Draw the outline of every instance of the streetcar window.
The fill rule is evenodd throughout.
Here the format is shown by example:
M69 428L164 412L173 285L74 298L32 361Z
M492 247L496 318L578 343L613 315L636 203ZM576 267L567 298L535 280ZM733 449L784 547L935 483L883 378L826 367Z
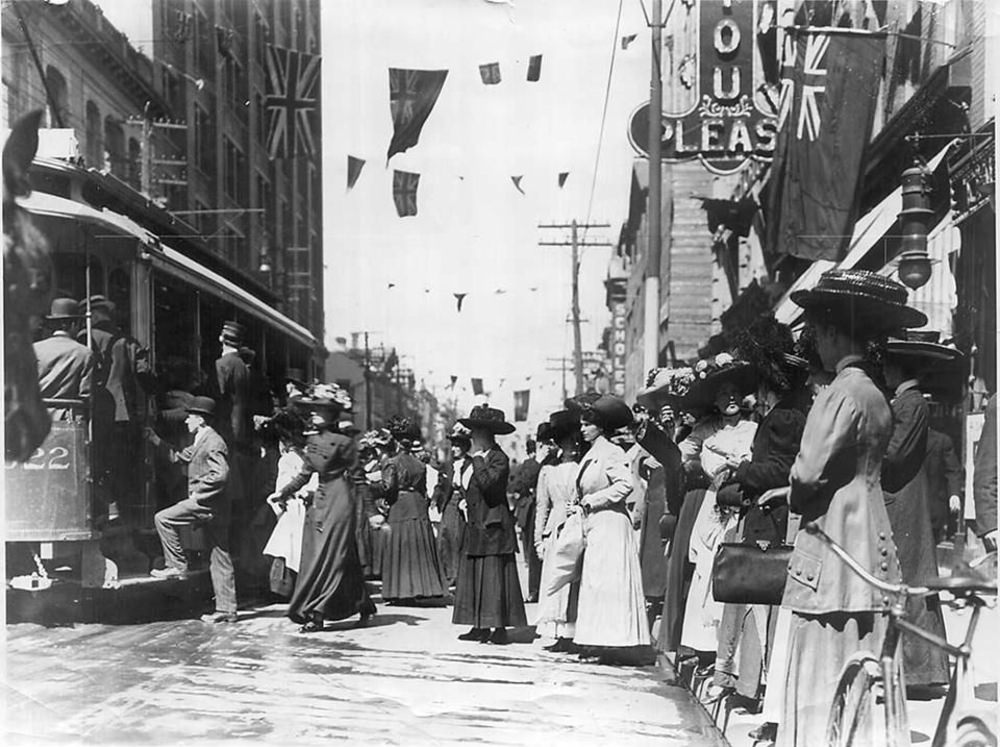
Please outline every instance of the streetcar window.
M131 329L131 284L129 272L124 268L116 268L109 273L107 298L115 304L118 323L125 329Z
M188 361L193 369L197 368L199 361L198 357L199 345L197 323L197 314L198 302L197 292L184 284L159 273L154 273L154 325L155 331L154 352L158 370L161 374L170 361Z
M88 286L86 274L87 262L86 255L79 253L55 252L52 256L54 266L56 295L60 297L70 297L79 301L87 298ZM89 294L94 295L98 294L105 295L105 290L103 266L98 258L90 257L90 273Z

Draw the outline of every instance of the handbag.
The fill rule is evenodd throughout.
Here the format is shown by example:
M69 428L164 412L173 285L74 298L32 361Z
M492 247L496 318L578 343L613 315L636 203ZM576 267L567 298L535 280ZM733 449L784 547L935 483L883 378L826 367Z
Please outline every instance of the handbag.
M551 565L547 595L553 595L566 585L580 579L582 569L582 561L586 543L584 528L584 519L582 511L574 511L568 517L561 528L550 551L546 554L545 561L546 566Z
M712 582L713 596L716 601L726 603L780 605L786 581L788 564L791 558L793 546L785 544L765 545L749 543L725 542L720 544L715 554L712 572Z

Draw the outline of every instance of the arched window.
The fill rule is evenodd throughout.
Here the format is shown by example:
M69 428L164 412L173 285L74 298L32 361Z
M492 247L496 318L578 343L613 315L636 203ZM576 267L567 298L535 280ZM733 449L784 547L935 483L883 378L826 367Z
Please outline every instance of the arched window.
M126 166L125 139L123 129L120 123L108 115L105 119L104 130L104 170L109 171L114 175L123 179L127 179Z
M50 64L46 70L46 81L48 93L51 97L47 107L47 118L49 127L69 127L68 88L66 80L59 70Z
M100 113L98 107L92 100L88 100L86 107L86 128L85 159L88 166L99 167L103 164L103 137Z
M127 180L130 185L137 190L141 190L141 160L142 156L140 142L135 138L129 138L128 143L128 158L126 166Z

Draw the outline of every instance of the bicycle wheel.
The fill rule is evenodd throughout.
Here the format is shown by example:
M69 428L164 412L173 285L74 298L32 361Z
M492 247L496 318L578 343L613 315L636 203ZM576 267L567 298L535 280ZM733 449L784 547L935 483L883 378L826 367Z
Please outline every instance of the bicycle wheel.
M877 692L882 689L882 675L879 661L871 654L858 654L845 664L835 694L827 726L827 746L832 747L848 747L884 743L884 740L876 740L875 735L884 731L884 721L877 702Z

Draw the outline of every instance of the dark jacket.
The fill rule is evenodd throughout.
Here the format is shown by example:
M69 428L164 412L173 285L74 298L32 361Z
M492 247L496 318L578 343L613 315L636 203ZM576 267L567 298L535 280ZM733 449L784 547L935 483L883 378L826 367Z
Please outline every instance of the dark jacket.
M50 399L87 399L91 396L94 376L94 355L87 347L76 342L67 334L57 332L50 337L35 343L33 347L37 364L40 397ZM69 419L71 410L60 408L52 410L53 418L59 420Z
M962 496L963 472L962 466L955 452L951 438L945 434L930 428L927 437L927 452L925 462L928 482L932 525L936 529L941 529L947 526L949 512L949 498L953 495Z
M929 426L929 408L918 388L908 388L892 399L893 432L884 457L882 467L882 487L887 493L901 490L916 477L922 466L926 455L927 434ZM895 499L887 494L887 504Z
M513 516L508 508L506 495L509 472L509 459L497 445L493 445L484 456L472 456L471 463L472 474L466 494L468 517L464 551L469 556L503 555L516 553L516 540Z
M516 468L510 478L508 488L509 492L517 496L514 507L516 524L523 529L527 528L532 521L535 508L535 493L541 464L532 456Z
M223 508L226 501L226 486L229 474L226 443L212 427L207 427L196 436L194 443L179 452L171 451L171 460L187 463L188 481L188 496L202 506L216 513Z
M242 446L248 443L252 431L251 424L249 371L245 363L236 352L230 352L216 360L217 388L217 404L216 421L221 435L231 444Z
M973 485L973 493L976 515L977 535L982 536L997 528L997 497L998 493L997 472L997 397L995 393L988 401L982 434L975 453Z

